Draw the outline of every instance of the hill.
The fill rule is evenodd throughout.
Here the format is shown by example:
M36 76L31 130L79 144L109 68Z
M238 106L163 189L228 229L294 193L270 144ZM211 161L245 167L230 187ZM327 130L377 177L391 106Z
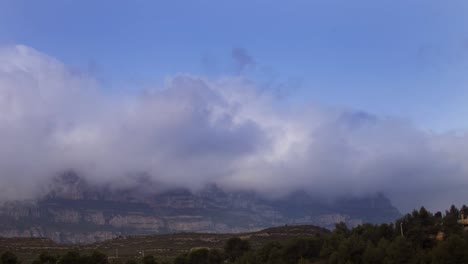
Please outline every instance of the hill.
M225 243L229 238L236 237L240 237L244 239L248 239L254 248L259 248L269 242L276 241L282 241L297 237L312 236L324 237L331 232L326 229L308 225L301 225L299 226L285 226L265 229L257 232L253 232L234 234L190 233L182 233L140 236L121 237L101 242L89 244L66 245L56 243L49 239L39 238L0 238L0 252L11 251L17 255L24 264L31 263L41 252L47 252L54 254L62 255L70 251L77 251L85 254L90 253L96 250L103 252L112 259L126 260L141 257L142 252L148 255L154 255L163 260L170 260L181 254L197 248L222 248Z

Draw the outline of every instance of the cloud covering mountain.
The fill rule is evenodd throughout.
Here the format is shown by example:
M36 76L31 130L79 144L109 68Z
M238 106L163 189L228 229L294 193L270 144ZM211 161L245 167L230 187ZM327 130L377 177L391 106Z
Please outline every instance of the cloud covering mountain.
M468 197L468 135L463 133L435 133L420 129L407 120L376 116L364 112L345 109L330 109L320 105L306 104L301 105L285 104L271 94L259 88L255 82L242 75L212 78L187 74L177 74L167 79L165 85L132 93L119 93L102 87L92 76L72 70L61 62L29 47L19 45L0 48L0 198L5 199L30 199L44 191L50 178L66 170L74 170L92 182L109 184L117 188L134 184L142 177L154 182L155 190L173 187L199 188L208 183L215 183L227 189L245 189L258 191L268 196L280 196L295 190L304 189L321 197L331 198L346 195L362 195L383 191L404 211L423 204L433 208L445 208L448 204L465 202Z

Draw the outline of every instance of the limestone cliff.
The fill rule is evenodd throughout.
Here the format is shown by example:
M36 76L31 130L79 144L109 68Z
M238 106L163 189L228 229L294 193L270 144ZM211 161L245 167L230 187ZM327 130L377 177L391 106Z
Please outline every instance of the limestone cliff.
M46 196L36 201L26 201L4 202L0 207L0 236L11 237L47 237L57 242L66 243L87 243L104 240L120 236L177 232L241 232L254 231L269 227L290 224L311 224L329 228L342 221L352 226L365 222L379 223L392 221L401 215L382 194L361 198L350 198L331 201L321 201L313 198L304 192L298 192L279 199L266 199L252 192L225 192L213 185L194 193L187 190L175 190L149 195L135 195L131 190L119 191L110 191L104 188L93 187L74 174L68 174L59 178Z

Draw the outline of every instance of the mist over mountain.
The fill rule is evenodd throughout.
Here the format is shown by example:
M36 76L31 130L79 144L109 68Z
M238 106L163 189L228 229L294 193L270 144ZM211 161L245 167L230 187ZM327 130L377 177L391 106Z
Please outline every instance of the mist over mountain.
M348 196L365 196L376 193L384 193L402 210L409 210L423 204L431 208L452 203L459 203L467 198L467 135L458 133L437 133L420 129L407 120L389 117L380 117L362 111L331 109L316 104L288 105L268 91L257 87L255 82L243 75L212 78L187 74L179 74L167 79L166 84L130 93L116 93L109 89L103 89L93 76L71 69L55 59L29 47L19 45L2 47L0 53L0 199L5 200L35 199L46 193L52 178L68 170L74 171L91 183L106 186L110 189L115 190L134 186L143 179L147 182L144 192L155 193L176 188L182 188L197 191L212 183L228 191L254 191L270 198L281 198L299 190L327 199Z
M332 229L337 222L344 222L350 227L365 223L390 223L401 215L386 197L381 194L376 194L363 197L342 197L329 200L312 196L303 191L294 192L280 198L271 198L252 191L226 191L213 184L207 185L196 191L180 188L162 191L158 193L142 191L147 183L144 179L134 186L117 189L111 189L106 185L91 184L73 172L67 172L55 178L49 187L48 193L34 201L18 201L4 202L0 204L0 237L46 237L60 243L90 243L122 236L185 232L234 233L255 231L274 226L311 224Z

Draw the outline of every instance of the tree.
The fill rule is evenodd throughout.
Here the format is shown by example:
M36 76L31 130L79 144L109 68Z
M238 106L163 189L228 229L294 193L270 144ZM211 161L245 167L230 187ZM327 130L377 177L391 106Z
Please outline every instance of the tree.
M217 249L211 249L209 252L208 259L209 257L209 263L211 264L215 264L222 263L225 259L225 257L222 251Z
M433 247L435 242L434 238L440 230L437 224L437 219L429 212L422 206L419 211L415 210L410 214L405 215L403 218L397 221L397 227L402 227L403 231L403 236L416 248L429 249Z
M257 251L257 260L261 263L267 263L270 258L271 254L275 251L280 251L278 250L282 249L282 245L278 242L274 241L276 242L270 242L265 245Z
M385 249L377 246L375 245L370 241L368 241L367 244L365 251L363 252L362 263L365 264L380 264L385 257Z
M245 253L250 250L250 245L248 241L247 240L243 240L237 237L232 237L234 238L230 238L226 243L224 249L227 256L230 261L233 261L240 257Z
M58 257L47 252L42 252L38 257L33 263L34 264L56 264L58 260Z
M297 263L298 264L311 264L313 263L309 261L309 260L301 258Z
M3 253L0 258L2 263L3 264L15 264L19 263L17 256L13 253L9 251L7 251Z
M332 255L331 262L340 264L344 264L348 262L355 263L362 263L362 256L366 248L365 243L358 235L354 234L349 237L342 240L338 247L337 251Z
M88 264L107 264L109 263L107 255L106 255L103 253L98 251L94 251L88 258Z
M340 222L335 225L335 228L333 232L339 234L346 236L349 235L350 231L344 222Z
M209 261L209 250L205 248L201 248L203 249L198 249L191 252L190 253L188 257L188 263L191 264L210 264Z
M240 257L236 259L235 264L248 264L259 263L258 259L257 261L257 256L254 251L250 251L248 252L247 252Z
M185 254L180 255L175 258L173 262L175 264L188 264L188 256L185 252Z
M265 263L272 264L285 264L283 256L283 251L278 248L272 248L272 251L271 249L270 254L267 262Z
M411 244L408 240L403 237L397 237L394 241L393 240L387 248L386 253L385 263L393 264L394 263L410 263L411 258L413 257L414 253L412 249Z
M443 218L443 231L447 237L453 234L459 234L463 232L463 227L457 222L459 218L460 212L457 208L456 206L452 205Z
M289 241L284 247L282 251L283 251L283 258L286 263L295 264L301 259L317 260L319 257L323 242L317 238L298 238Z
M71 251L69 252L68 252L60 258L59 263L60 264L82 264L82 259L79 253L75 251Z
M463 238L458 235L453 235L446 240L439 243L437 247L433 251L433 260L432 258L434 264L457 264L468 263L468 244Z
M142 261L143 263L144 264L157 264L156 258L155 257L151 255L148 255L144 257Z

